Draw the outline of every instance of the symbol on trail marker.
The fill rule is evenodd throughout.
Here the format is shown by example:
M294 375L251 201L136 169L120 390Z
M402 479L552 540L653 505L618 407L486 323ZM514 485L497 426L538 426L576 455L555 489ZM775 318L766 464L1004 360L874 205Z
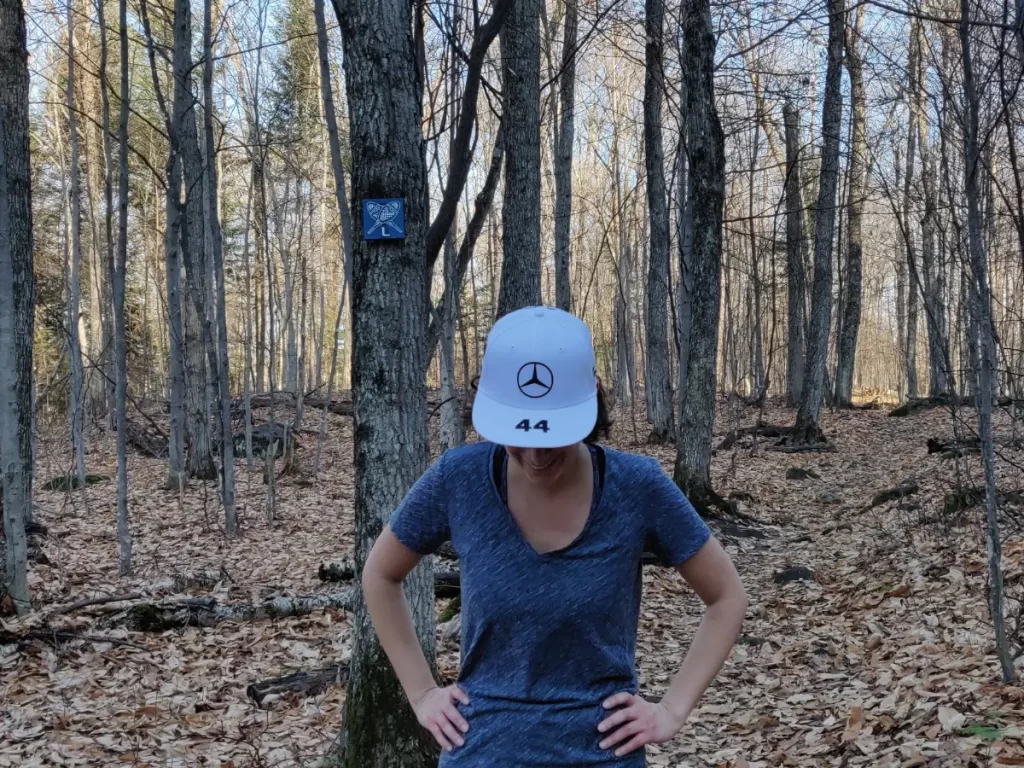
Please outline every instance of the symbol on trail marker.
M390 199L370 199L362 201L362 222L364 239L368 240L395 239L401 239L405 237L404 224L404 198L392 198Z

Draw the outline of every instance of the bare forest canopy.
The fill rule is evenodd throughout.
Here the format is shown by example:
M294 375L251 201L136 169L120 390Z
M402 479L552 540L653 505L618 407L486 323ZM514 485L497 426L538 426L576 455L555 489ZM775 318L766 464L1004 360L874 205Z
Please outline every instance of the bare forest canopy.
M753 626L723 674L730 685L765 694L742 715L719 687L701 715L746 739L727 751L704 723L690 752L715 765L938 765L943 756L990 755L1020 765L1019 688L1012 688L1024 657L1021 422L1024 415L1024 3L1008 0L255 0L0 0L0 453L5 581L0 590L0 721L23 761L39 745L26 680L68 696L63 657L73 647L81 669L121 652L115 671L190 666L190 686L219 664L221 687L198 701L149 671L82 696L117 700L129 686L171 697L206 745L230 742L259 766L326 753L324 765L424 767L437 760L378 644L356 581L377 533L433 457L472 436L469 414L489 328L504 313L543 302L581 316L592 329L599 376L616 420L612 444L656 455L755 583ZM449 548L412 572L405 586L418 637L439 680L455 678L461 621L459 555ZM700 607L680 611L671 574L645 569L658 615L645 610L641 630L646 680L667 681L662 618L689 632ZM107 762L158 759L109 735L97 741ZM749 675L736 662L799 670L811 683ZM234 693L281 717L262 732ZM165 706L143 697L133 718L164 723ZM674 765L683 752L648 751L653 765ZM932 692L957 678L963 687L936 705ZM71 755L100 748L69 739ZM804 709L828 716L809 728ZM329 719L310 702L334 702ZM239 671L251 651L259 669Z

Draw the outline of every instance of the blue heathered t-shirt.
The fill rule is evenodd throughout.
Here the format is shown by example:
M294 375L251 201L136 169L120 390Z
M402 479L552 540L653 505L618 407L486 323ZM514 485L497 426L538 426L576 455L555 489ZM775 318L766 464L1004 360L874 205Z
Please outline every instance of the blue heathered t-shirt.
M525 539L503 499L494 478L495 444L478 443L444 453L417 482L392 517L390 527L399 541L418 553L429 554L449 539L460 557L462 620L460 687L469 695L470 705L459 705L470 726L463 746L441 756L442 768L607 767L640 768L646 764L643 749L621 758L599 747L598 723L609 714L601 705L606 697L620 691L637 692L635 652L642 583L641 554L652 550L666 566L676 566L695 554L708 541L710 531L681 492L654 459L604 448L605 481L580 535L565 548L540 555Z

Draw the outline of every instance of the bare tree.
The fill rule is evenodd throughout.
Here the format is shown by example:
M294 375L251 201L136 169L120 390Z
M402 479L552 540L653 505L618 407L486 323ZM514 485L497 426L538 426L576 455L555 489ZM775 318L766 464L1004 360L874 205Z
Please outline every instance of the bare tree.
M971 37L970 0L960 0L959 34L963 63L963 90L965 105L963 140L965 188L968 210L967 217L968 249L972 281L970 288L977 337L974 358L977 368L976 404L984 470L986 498L989 609L1004 683L1015 682L1016 674L1006 632L1004 612L1004 585L1001 564L1001 544L992 417L996 380L996 348L992 324L992 301L986 253L982 235L983 222L980 201L979 178L983 171L980 137L980 102L976 85Z
M342 32L352 154L359 159L352 172L352 210L355 218L363 199L378 196L381 190L396 190L407 199L404 241L353 241L353 370L355 487L355 561L360 570L382 526L427 465L427 443L425 377L429 274L424 254L428 211L427 182L421 134L422 87L413 32L412 4L404 0L334 0ZM354 615L350 681L346 701L346 747L343 764L352 768L396 768L428 765L431 761L427 732L419 727L393 671L374 634L364 602L360 599ZM434 656L433 576L429 562L424 562L407 577L405 591L423 649L432 664ZM378 107L381 81L389 84L388 119L384 120ZM382 376L390 384L380 387Z
M131 93L129 75L127 0L119 0L120 94L119 134L118 241L116 260L110 279L113 298L115 394L114 401L114 416L117 435L117 534L119 546L118 567L122 576L132 572L132 540L128 517L127 440L126 400L127 396L127 347L125 317L125 301L127 258L129 174L128 155L128 128Z
M788 339L786 400L790 407L799 405L803 387L804 357L804 334L806 309L805 260L806 246L803 197L801 188L800 155L800 115L794 103L788 99L783 106L786 149L786 174L785 183L786 205L787 283L787 329Z
M794 433L795 443L811 444L825 441L820 426L820 415L825 393L825 369L827 361L832 299L832 260L839 167L839 137L842 118L842 102L841 81L843 58L845 19L845 0L828 0L829 20L829 41L822 125L822 148L818 198L815 211L814 268L810 327L803 387Z
M663 443L675 439L675 423L673 409L668 340L669 228L668 202L664 170L664 150L662 132L662 104L664 87L664 10L662 0L646 0L646 45L644 111L644 127L648 206L650 226L650 249L647 291L646 325L647 339L645 378L648 395L648 417L652 425L650 442Z
M541 304L540 203L540 75L539 0L517 0L500 35L502 63L503 122L506 142L504 192L502 214L502 263L500 291L497 310L498 318L521 307Z
M851 125L851 143L847 186L848 190L845 280L845 294L840 317L835 384L835 403L840 407L850 407L852 403L853 378L862 302L862 262L863 242L862 225L866 180L865 160L867 155L865 92L863 78L863 66L860 50L860 37L863 13L863 5L855 10L855 20L846 32L846 67L850 81Z
M724 136L715 102L714 71L715 40L709 0L695 0L686 5L684 16L686 51L684 66L687 96L686 109L687 151L689 170L689 196L692 206L693 225L692 268L692 327L686 380L679 385L686 390L677 443L674 479L698 509L706 510L713 497L710 475L711 445L715 408L723 212L725 193L725 169Z
M19 614L27 613L31 607L27 573L27 544L25 526L32 518L33 444L32 438L33 384L33 346L35 298L33 262L32 200L29 125L29 74L24 11L20 0L0 0L0 458L4 535L6 539L5 570L5 588Z
M214 134L213 72L214 67L211 0L204 1L203 48L204 138L206 162L206 218L209 223L213 270L216 287L216 311L218 326L217 375L221 416L222 496L224 506L226 531L231 535L238 534L238 521L235 506L235 481L227 332L225 273L224 271L222 237L218 204L219 199L216 156L217 150Z
M565 0L561 65L559 80L559 103L555 158L555 279L556 306L565 311L571 311L570 267L572 254L571 237L572 190L572 162L575 126L575 91L578 19L578 0Z
M169 419L167 488L182 489L187 481L185 462L185 388L183 336L180 289L181 266L179 240L179 232L181 225L181 180L179 142L181 115L169 109L161 87L156 61L156 48L147 8L147 0L140 0L140 12L143 23L152 84L163 117L168 138L168 154L165 170L165 201L164 246L168 340L168 365L170 398Z
M66 98L70 151L70 165L71 265L68 308L66 326L71 373L71 402L69 411L74 462L74 477L79 486L84 485L86 473L85 452L85 433L84 378L80 331L80 313L82 250L81 225L81 176L77 110L75 96L76 71L75 50L75 29L72 0L67 0L68 41Z

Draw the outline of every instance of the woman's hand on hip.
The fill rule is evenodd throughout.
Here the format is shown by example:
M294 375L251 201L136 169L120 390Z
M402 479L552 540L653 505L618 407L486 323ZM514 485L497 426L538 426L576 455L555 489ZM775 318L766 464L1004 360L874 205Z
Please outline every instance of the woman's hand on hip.
M442 688L438 687L430 688L416 700L411 702L419 723L429 730L443 750L450 752L456 747L464 746L463 734L469 730L469 725L456 706L456 701L469 705L469 697L456 684Z
M618 709L599 724L598 729L604 736L599 745L603 749L610 749L617 746L615 756L623 756L649 743L660 743L672 739L682 726L685 720L670 712L664 704L649 702L641 697L628 692L620 692L610 697L602 703L605 709Z

